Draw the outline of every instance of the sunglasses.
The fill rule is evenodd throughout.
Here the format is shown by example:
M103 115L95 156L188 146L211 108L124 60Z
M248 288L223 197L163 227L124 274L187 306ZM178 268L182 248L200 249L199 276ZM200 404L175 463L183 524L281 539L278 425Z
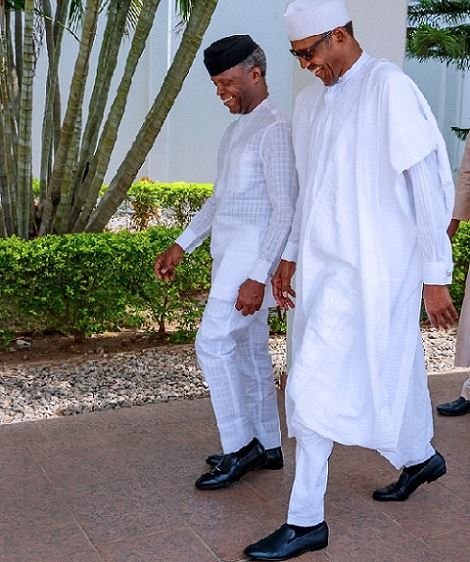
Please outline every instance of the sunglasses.
M303 49L296 50L294 49L290 49L291 54L298 59L303 59L309 62L313 58L315 51L321 43L331 36L334 30L331 30L321 35L320 39L316 40L310 47Z

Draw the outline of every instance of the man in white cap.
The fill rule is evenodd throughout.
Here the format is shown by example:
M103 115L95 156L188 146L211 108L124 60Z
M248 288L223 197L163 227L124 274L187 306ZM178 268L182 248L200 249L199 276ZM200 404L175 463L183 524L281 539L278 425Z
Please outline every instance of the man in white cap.
M297 439L296 471L286 523L269 536L246 548L245 553L254 560L286 560L304 552L324 548L328 543L328 529L324 515L324 496L327 486L328 460L335 442L376 449L398 469L403 468L398 481L373 493L377 501L405 501L422 483L434 481L446 473L445 459L432 448L433 424L419 323L423 282L425 305L433 326L450 326L457 318L447 287L451 281L452 263L450 242L446 232L452 212L454 191L450 167L442 137L427 103L413 82L394 64L368 56L354 38L351 20L344 0L296 0L288 5L285 16L293 53L303 68L313 72L325 85L319 95L310 85L297 97L293 134L300 191L292 232L273 282L275 297L282 308L293 308L295 293L290 282L296 270L296 310L293 323L292 358L286 392L289 434Z
M196 340L197 357L208 385L224 454L210 455L206 460L212 469L198 478L195 485L200 490L211 490L229 486L249 471L261 468L275 470L283 468L280 428L276 394L269 350L268 307L275 304L271 292L264 289L278 263L291 229L298 189L292 144L290 125L269 97L266 79L266 57L260 46L249 35L236 35L217 40L204 51L204 62L221 101L237 119L227 129L220 145L214 195L207 201L175 243L155 260L155 273L160 279L170 281L185 252L190 253L210 235L213 261L211 290Z

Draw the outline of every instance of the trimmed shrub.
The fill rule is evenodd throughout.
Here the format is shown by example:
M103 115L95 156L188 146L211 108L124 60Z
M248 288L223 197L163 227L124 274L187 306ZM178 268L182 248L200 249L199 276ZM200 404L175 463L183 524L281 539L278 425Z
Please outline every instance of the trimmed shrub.
M179 229L154 228L142 233L121 232L116 234L83 234L43 237L27 242L17 238L0 239L0 331L56 331L64 334L87 335L132 326L158 325L163 333L168 322L186 333L196 329L202 313L201 291L208 290L210 279L210 258L207 245L200 248L180 264L175 282L167 284L159 281L154 277L153 268L155 256L169 246L179 234Z
M86 234L41 237L28 242L14 237L0 240L0 347L10 341L14 332L37 332L56 331L64 334L87 335L125 327L156 326L163 335L169 323L176 331L173 337L180 341L188 339L196 329L202 314L205 296L210 285L210 272L211 262L207 242L190 256L186 256L177 270L176 281L167 284L157 281L153 272L154 257L173 243L180 230L157 227L144 232L132 233L124 231L118 233ZM460 308L464 296L465 280L470 260L470 223L463 223L453 242L455 264L454 279L451 291L456 306ZM274 332L281 333L285 331L285 317L272 311L270 323Z
M453 248L454 266L453 283L451 287L451 293L457 308L461 307L465 291L465 282L470 262L470 222L461 223L461 224L459 229L453 240Z
M146 179L142 179L132 185L128 193L128 198L134 210L133 221L137 229L142 230L148 227L151 220L160 221L163 209L170 214L173 225L184 229L189 223L194 213L198 211L204 203L213 193L213 184L200 184L179 182L171 183L154 182Z

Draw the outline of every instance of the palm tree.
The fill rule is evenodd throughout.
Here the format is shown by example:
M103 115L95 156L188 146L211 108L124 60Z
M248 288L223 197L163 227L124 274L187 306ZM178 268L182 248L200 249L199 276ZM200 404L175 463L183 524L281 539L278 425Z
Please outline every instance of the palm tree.
M177 97L196 55L217 4L217 0L174 0L185 30L173 62L158 94L131 148L121 164L105 196L97 203L124 114L133 77L153 26L160 0L62 0L51 3L47 0L0 0L0 237L16 234L24 238L38 234L75 232L102 229L122 201L154 143ZM47 48L48 72L42 134L40 186L34 211L31 182L31 130L32 90L36 48L44 34ZM80 41L70 88L62 114L62 100L59 85L59 64L64 33L71 33ZM107 114L111 82L115 73L120 49L125 35L132 35L124 72ZM89 62L95 47L95 34L99 15L105 11L106 24L98 58L98 65L95 77L90 77ZM86 82L95 79L87 112L84 111L84 94Z
M411 3L408 12L409 23L408 32L407 55L420 61L435 60L454 65L461 70L470 70L470 0L422 0ZM470 130L454 127L453 129L461 139L464 139Z

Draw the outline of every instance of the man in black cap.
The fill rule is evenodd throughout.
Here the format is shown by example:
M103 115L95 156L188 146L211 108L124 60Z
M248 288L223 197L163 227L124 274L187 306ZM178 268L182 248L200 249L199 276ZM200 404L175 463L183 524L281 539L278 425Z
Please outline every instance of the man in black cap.
M207 463L213 467L196 481L196 487L205 490L225 487L238 480L250 470L262 468L275 470L283 467L278 410L271 363L268 348L268 307L275 305L270 291L265 291L265 287L283 250L291 228L297 192L297 185L290 126L268 97L266 78L266 59L263 50L247 35L237 35L220 39L205 50L204 61L219 98L231 113L240 117L227 128L219 149L217 177L213 196L208 200L174 244L156 259L155 269L158 279L173 280L175 268L186 252L192 252L210 234L213 265L211 290L196 341L197 357L209 387L222 445L223 454L208 456Z

